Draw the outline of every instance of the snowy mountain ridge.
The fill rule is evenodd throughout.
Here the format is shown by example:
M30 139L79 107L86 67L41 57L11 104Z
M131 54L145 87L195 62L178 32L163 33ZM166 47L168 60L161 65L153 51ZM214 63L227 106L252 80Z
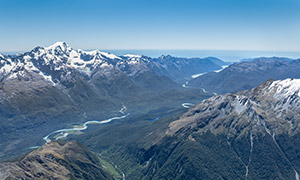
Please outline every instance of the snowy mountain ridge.
M294 179L299 180L299 174L300 170L298 164L294 163L294 159L298 157L298 150L291 149L298 140L300 129L300 79L287 79L278 81L271 80L267 81L252 89L230 94L218 95L205 100L194 107L190 109L177 120L170 123L169 128L164 134L168 136L186 137L190 140L195 141L195 137L203 135L207 137L208 134L218 137L224 137L232 147L237 149L237 153L239 157L243 157L243 161L245 168L245 179L254 174L254 170L253 165L261 159L259 158L265 158L265 153L276 158L283 158L278 162L286 161L287 167L289 173L285 179ZM262 164L268 162L267 157ZM295 141L290 144L286 141ZM256 159L254 156L260 156ZM276 151L277 153L271 152Z
M280 98L280 97L289 96L296 94L296 95L300 96L300 79L293 79L287 78L289 79L274 81L272 84L269 88L270 89L276 87L277 89L275 97Z
M98 50L86 51L79 49L78 50L74 49L65 42L56 42L56 43L47 47L42 47L38 46L30 51L15 55L0 56L0 73L1 81L16 79L32 79L32 77L39 79L43 79L54 85L60 82L61 79L70 79L71 74L75 72L82 74L85 78L90 79L96 74L107 77L117 72L121 72L130 78L133 78L142 74L155 74L159 76L166 76L173 80L177 81L178 79L182 80L196 73L206 72L211 70L220 69L221 65L219 63L225 63L219 59L217 65L215 62L217 58L192 58L190 59L173 57L169 55L158 58L152 58L141 55L127 54L122 56L118 56L110 53L104 52Z
M192 108L178 120L171 123L167 134L172 135L180 129L184 127L195 127L200 126L201 128L209 130L217 134L222 133L228 134L228 136L240 136L240 134L246 134L250 131L255 132L265 132L271 135L278 135L283 133L294 134L300 131L300 115L300 79L287 79L275 81L270 80L253 89L232 94L218 95L210 98Z
M126 55L122 57L116 56L116 55L96 50L91 51L75 50L68 45L67 43L63 42L58 42L48 47L37 47L30 51L14 56L0 56L0 75L6 79L14 79L21 76L25 76L26 72L33 74L38 74L43 78L53 83L52 79L53 73L61 71L67 71L76 70L84 74L89 77L96 71L99 69L110 71L116 67L122 69L128 66L138 66L138 64L149 62L146 57L144 57L137 55ZM145 66L141 67L144 68Z

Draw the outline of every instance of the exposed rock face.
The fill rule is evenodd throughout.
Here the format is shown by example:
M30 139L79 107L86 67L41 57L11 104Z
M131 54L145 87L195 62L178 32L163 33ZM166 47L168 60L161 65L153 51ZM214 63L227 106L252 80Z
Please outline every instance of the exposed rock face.
M173 134L181 128L184 127L195 128L193 127L201 128L201 131L209 130L215 133L215 134L224 133L231 136L238 135L244 135L250 131L257 132L257 131L267 133L271 135L286 133L290 135L294 135L300 131L300 79L285 79L287 80L275 81L270 80L264 83L254 89L233 94L218 95L202 102L181 117L181 119L170 124L168 134Z
M96 156L93 154L86 148L79 144L75 142L69 142L62 144L54 141L47 143L40 148L30 153L25 157L21 160L17 162L12 162L4 163L0 164L0 179L6 180L21 179L47 179L51 180L78 179L95 179L104 180L113 179L108 173L103 170Z

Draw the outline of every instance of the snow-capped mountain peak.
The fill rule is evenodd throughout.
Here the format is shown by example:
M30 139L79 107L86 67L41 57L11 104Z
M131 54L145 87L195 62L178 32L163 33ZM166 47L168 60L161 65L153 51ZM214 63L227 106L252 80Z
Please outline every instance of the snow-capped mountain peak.
M105 52L101 52L99 51L100 54L103 55L108 58L113 59L121 59L121 58L113 54Z
M287 79L275 81L270 80L260 85L256 88L231 94L218 95L205 100L191 109L178 120L170 123L167 134L173 134L183 127L190 127L192 128L197 126L206 129L208 129L217 134L224 133L230 136L237 133L240 137L241 134L258 133L262 132L268 134L273 138L277 135L282 134L294 134L300 131L299 121L300 103L300 79Z
M140 55L130 54L127 54L123 55L124 57L131 58L141 58L143 56Z
M65 42L57 42L47 47L41 47L39 46L28 52L23 53L14 57L9 58L5 58L0 57L1 62L0 67L0 72L5 79L11 79L24 76L26 71L31 74L31 77L35 77L37 74L53 84L56 84L52 82L60 82L60 79L64 79L64 76L73 72L78 72L89 78L98 71L106 72L106 74L110 74L116 71L115 68L132 75L142 71L144 69L148 70L145 64L148 60L138 55L132 55L127 57L123 56L120 57L110 53L100 51L99 49L88 51L78 49L74 49Z
M65 42L58 42L54 43L54 44L49 46L44 49L48 50L55 50L59 48L63 51L72 50L72 48Z
M287 78L289 79L274 81L270 87L270 89L275 88L276 88L276 95L277 97L282 96L290 96L295 94L296 93L299 97L300 95L300 79L293 79Z
M78 49L78 52L81 53L91 55L95 55L100 54L100 51L98 49L94 50L87 51L80 49Z

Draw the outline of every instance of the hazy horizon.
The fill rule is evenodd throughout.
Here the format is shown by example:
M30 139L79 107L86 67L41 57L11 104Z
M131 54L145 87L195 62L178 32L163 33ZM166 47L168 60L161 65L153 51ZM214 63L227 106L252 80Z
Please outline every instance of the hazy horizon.
M163 50L155 49L99 49L100 51L107 52L120 56L127 54L133 54L149 56L149 57L156 58L163 55L169 55L177 57L192 58L196 57L198 58L211 57L215 57L228 62L237 62L244 59L263 57L282 57L294 59L300 59L300 52L278 51L253 51L231 50L196 50L192 49L188 50L180 49L161 49ZM26 51L12 52L0 52L1 54L6 55L11 55L26 52L32 50L30 49ZM84 49L87 51L96 50L94 49Z

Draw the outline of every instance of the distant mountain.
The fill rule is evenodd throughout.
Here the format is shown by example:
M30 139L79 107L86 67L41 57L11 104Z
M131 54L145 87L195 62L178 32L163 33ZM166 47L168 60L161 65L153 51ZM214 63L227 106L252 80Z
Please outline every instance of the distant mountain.
M219 72L211 72L203 75L191 80L189 84L190 87L204 88L206 91L218 93L219 94L230 93L253 88L261 83L270 79L278 80L288 78L300 78L300 60L292 60L285 58L279 58L274 57L270 58L259 58L249 61L239 63L235 63L231 65L223 70Z
M46 144L41 148L30 153L18 162L10 163L12 162L0 163L0 179L5 180L30 179L38 179L42 180L51 179L63 180L68 179L79 179L92 180L96 179L101 180L110 180L114 179L105 169L103 165L99 161L98 157L93 154L85 147L75 142L60 143L56 142L51 142Z
M224 62L221 60L213 57L201 58L183 58L173 57L169 55L165 56L164 55L160 57L153 60L159 64L165 69L162 71L158 73L160 73L164 74L177 82L181 84L191 79L191 76L196 74L208 72L221 69L223 65L227 65L229 63Z
M58 42L48 47L36 47L31 51L16 55L11 55L5 57L1 55L0 70L0 80L3 81L18 78L24 78L29 81L32 78L37 78L42 79L53 85L57 83L66 86L72 86L76 75L80 75L88 81L94 82L100 79L106 79L107 83L113 84L114 78L107 78L110 76L118 74L118 77L125 76L137 84L147 89L144 85L140 83L139 79L151 74L152 78L148 79L160 84L154 84L150 81L149 83L156 87L157 90L166 83L160 83L162 78L164 82L168 81L164 88L169 87L174 88L176 85L172 80L182 83L183 79L190 78L191 75L219 69L226 63L216 58L210 57L202 59L198 58L193 58L189 59L185 58L178 58L170 56L163 56L153 59L149 57L137 55L130 55L118 56L97 50L91 51L75 50L64 42ZM128 88L137 88L129 81L125 83L130 85Z
M100 120L118 114L121 108L125 105L132 113L147 112L148 110L157 109L161 107L168 108L180 105L185 98L195 101L211 96L213 94L198 92L195 90L185 90L171 78L172 76L168 72L168 68L171 64L160 62L149 57L137 55L130 55L118 56L97 50L91 51L76 50L71 47L65 42L58 42L48 47L37 47L30 51L14 55L0 55L0 152L0 159L15 151L22 148L29 147L37 143L41 144L41 137L54 130L76 123L78 124L87 120ZM188 67L190 62L185 62L181 67ZM169 99L164 99L162 95L170 94L174 96L168 95ZM181 68L177 68L176 71L181 71Z
M211 57L202 59L196 58L187 59L168 56L162 56L159 58L153 59L149 57L137 55L130 55L118 56L108 53L102 52L98 50L90 51L76 50L72 48L64 42L58 42L48 47L37 47L30 51L16 55L0 56L0 80L1 86L5 89L8 85L13 86L18 89L19 84L26 82L27 86L20 85L23 92L33 92L32 89L38 89L39 86L55 89L64 92L61 94L67 96L71 102L81 106L81 108L88 107L87 110L92 110L95 106L90 105L101 101L105 104L114 104L110 98L120 99L118 98L128 98L146 91L166 91L181 88L176 82L182 82L187 79L191 79L191 75L198 73L219 69L224 62L218 59ZM9 92L2 93L4 98L9 97ZM83 97L88 98L83 101Z
M127 125L125 129L121 126L112 126L118 132L106 132L105 136L101 135L101 131L97 131L79 138L94 150L104 152L123 169L128 178L133 179L204 179L208 180L223 179L264 179L268 180L279 179L299 179L300 165L300 149L299 145L300 135L300 79L287 79L276 81L268 81L253 89L232 94L218 95L203 101L179 116L172 116L156 121L150 125L142 127L140 125L132 126ZM130 134L126 133L126 129L130 129ZM124 134L127 134L125 139Z
M271 59L269 58L263 57L260 57L256 58L249 58L241 59L240 62L246 62L253 61L259 59ZM282 57L270 57L275 60L280 60L293 61L293 59Z

